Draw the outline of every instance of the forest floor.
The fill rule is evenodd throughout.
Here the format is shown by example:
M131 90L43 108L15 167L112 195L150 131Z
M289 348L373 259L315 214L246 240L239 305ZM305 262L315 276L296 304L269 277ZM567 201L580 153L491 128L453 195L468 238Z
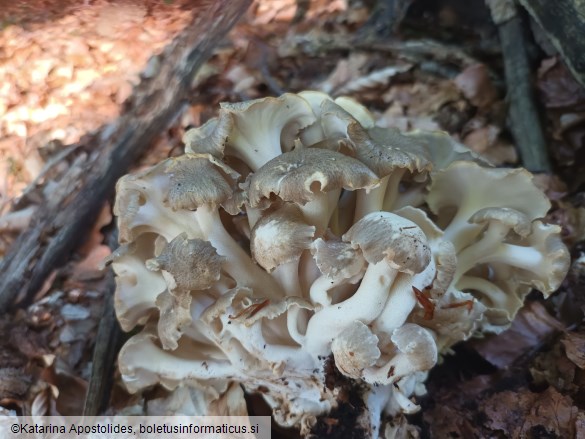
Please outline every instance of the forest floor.
M391 39L357 45L353 38L370 16L370 9L360 1L311 0L302 14L294 0L257 0L194 78L192 93L179 117L146 151L137 169L181 153L183 132L215 116L221 101L237 101L304 90L320 90L335 96L353 96L372 111L381 127L445 131L498 166L522 165L507 123L506 83L497 32L483 1L415 1ZM534 177L554 204L547 220L563 227L563 237L574 258L570 273L558 292L546 300L534 293L510 329L501 334L460 343L431 373L427 383L428 394L419 400L423 410L409 418L422 437L501 437L556 438L585 437L585 329L582 324L585 307L585 259L581 257L585 238L584 177L585 91L546 42L541 31L533 26L531 58L535 91L554 172ZM88 133L115 119L141 73L148 71L152 57L175 37L190 19L190 9L204 2L168 1L49 0L24 2L0 1L0 258L51 195L53 175L71 164L59 153ZM105 204L93 230L66 265L56 270L30 305L0 319L0 413L14 411L30 414L80 414L91 371L94 340L103 309L106 280L100 264L111 251L104 239L112 219L111 202ZM116 376L109 409L114 410L141 403L140 396L129 396Z

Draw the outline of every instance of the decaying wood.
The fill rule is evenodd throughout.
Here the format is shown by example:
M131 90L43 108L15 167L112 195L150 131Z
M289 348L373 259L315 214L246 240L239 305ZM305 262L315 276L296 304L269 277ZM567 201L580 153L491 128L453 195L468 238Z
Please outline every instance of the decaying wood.
M509 104L509 126L514 138L521 157L523 166L533 172L551 172L551 167L545 139L537 109L533 88L532 73L528 58L525 34L523 30L521 17L516 13L515 5L513 0L492 0L488 2L491 9L492 16L498 28L504 62L507 92L507 97Z
M53 197L27 229L16 241L0 266L0 312L6 311L17 297L30 298L38 291L50 272L56 267L64 263L77 246L83 243L83 238L97 217L104 200L111 195L117 179L127 172L128 168L144 151L154 138L172 122L187 97L194 74L210 55L212 50L248 7L252 0L217 0L212 2L205 2L207 8L197 11L192 21L170 45L158 56L155 63L150 62L140 84L135 88L120 117L83 141L87 156L77 169L71 168L69 176Z
M555 47L561 54L576 79L585 87L585 41L583 37L585 30L585 0L520 0L520 2L545 31L547 35Z
M114 305L114 299L115 283L113 274L110 269L107 274L102 317L99 324L92 360L92 370L83 411L84 416L99 416L107 406L109 400L115 361L122 339L122 331L115 316ZM113 251L117 246L117 232L109 235L108 244Z

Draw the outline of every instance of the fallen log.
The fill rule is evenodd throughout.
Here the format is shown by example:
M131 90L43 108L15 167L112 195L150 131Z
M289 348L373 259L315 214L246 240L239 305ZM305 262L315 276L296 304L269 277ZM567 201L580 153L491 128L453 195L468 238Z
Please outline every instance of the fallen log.
M159 133L171 123L188 97L194 74L211 54L212 50L222 39L248 7L251 0L218 0L204 3L205 8L196 10L192 21L147 68L140 82L124 105L121 116L114 121L81 141L88 156L77 162L76 169L71 168L63 179L61 185L27 229L16 240L0 265L0 312L6 312L13 304L17 297L25 303L40 289L50 273L65 262L78 246L83 243L85 234L90 230L105 200L112 194L116 182L140 156Z

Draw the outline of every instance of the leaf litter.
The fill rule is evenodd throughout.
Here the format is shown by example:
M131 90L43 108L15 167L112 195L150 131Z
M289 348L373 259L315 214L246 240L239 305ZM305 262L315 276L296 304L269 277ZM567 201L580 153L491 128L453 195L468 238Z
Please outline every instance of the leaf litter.
M353 96L371 108L380 126L394 126L406 131L418 129L444 130L497 165L514 166L520 162L507 126L502 66L494 56L490 24L479 12L469 18L455 2L440 2L428 11L419 5L412 6L393 42L374 49L352 44L355 32L369 19L369 2L334 0L256 0L245 16L194 77L192 94L174 125L160 135L137 167L144 167L181 152L183 132L215 116L217 104L309 89ZM3 73L0 96L0 255L4 254L20 231L34 220L36 210L47 202L65 170L75 165L78 152L66 149L86 134L115 119L141 75L156 74L156 55L187 24L193 4L187 1L88 1L47 0L39 2L16 3L0 12L0 68ZM402 431L427 437L585 437L585 329L582 325L585 303L582 293L585 286L585 201L583 194L585 119L585 94L557 55L542 59L536 75L539 101L545 110L545 127L556 168L554 175L537 177L551 198L554 207L546 219L563 227L564 240L573 249L574 265L560 292L547 301L535 296L506 332L457 346L431 374L422 413L404 419ZM106 242L112 209L107 203L93 230L67 264L56 271L32 304L0 319L0 330L7 335L0 343L0 406L3 411L30 414L74 414L80 411L90 375L92 349L107 287L104 273L97 266L109 252ZM149 401L164 401L165 392L159 388L150 395L128 395L116 380L108 411L131 412ZM441 25L419 38L411 36L435 13ZM455 30L464 28L461 45L452 44ZM465 50L484 37L478 53ZM255 402L250 409L259 413L264 409Z

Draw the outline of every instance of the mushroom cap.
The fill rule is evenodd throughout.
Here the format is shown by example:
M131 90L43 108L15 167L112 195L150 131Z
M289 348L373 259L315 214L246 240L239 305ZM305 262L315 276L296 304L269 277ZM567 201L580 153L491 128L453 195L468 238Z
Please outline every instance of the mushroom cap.
M264 216L256 223L251 232L250 245L252 255L256 262L266 270L270 272L280 265L298 259L303 251L309 247L313 239L316 228L306 223L297 206L285 206Z
M316 264L320 271L332 280L348 279L357 275L365 269L365 260L360 251L356 249L349 243L338 240L325 240L318 238L311 244L311 250Z
M379 211L371 213L365 216L356 223L343 235L342 239L356 247L360 248L367 262L373 265L385 259L390 266L404 273L413 274L422 272L427 266L431 259L431 251L424 233L414 222L392 213Z
M158 257L146 261L147 268L152 271L163 271L169 290L190 291L200 290L208 288L220 278L222 262L226 259L218 254L210 242L199 239L187 239L187 234L183 233L175 238L166 246Z
M469 222L473 224L484 224L494 222L500 223L508 229L512 229L520 236L525 237L531 232L531 221L525 214L515 209L507 207L496 208L492 207L488 207L478 211L470 217Z
M228 137L233 125L233 121L230 113L226 111L220 112L219 116L208 121L199 127L188 130L184 135L182 140L185 145L185 153L195 153L210 154L218 158L222 158Z
M293 151L285 153L271 160L251 176L248 196L250 205L257 208L263 199L269 199L272 193L284 201L297 203L303 205L314 198L316 192L328 192L334 189L342 188L350 190L373 187L379 182L376 175L362 163L352 158L330 150L313 148L299 148Z
M424 171L428 171L432 168L432 164L423 155L414 153L410 151L413 140L403 135L399 131L388 130L386 136L382 139L374 140L362 126L355 122L353 122L347 125L347 134L349 138L355 146L355 157L365 164L377 174L381 178L386 176L396 169L406 169L412 172L420 173Z
M432 212L440 216L444 212L454 208L465 207L465 221L479 210L487 206L492 207L507 207L515 209L530 218L541 218L545 216L550 207L550 203L546 196L532 182L533 175L523 169L500 169L484 168L473 162L455 162L445 169L437 172L434 176L426 200Z
M368 130L368 134L374 142L385 144L389 144L394 147L400 148L402 151L418 157L432 165L432 173L444 169L450 164L457 161L469 161L478 163L484 166L490 166L489 162L479 155L460 143L454 140L448 133L440 131L427 132L417 130L406 133L402 133L396 128L390 128L374 127Z
M214 207L228 200L233 195L233 181L240 176L225 164L209 154L186 154L169 160L165 167L165 173L170 176L170 185L167 195L167 201L173 210L183 209L194 210L198 207L205 204Z
M391 337L391 340L400 353L396 355L395 360L390 362L395 364L395 372L394 377L397 378L419 371L425 371L429 370L436 364L438 355L437 348L434 338L428 330L418 325L411 323L407 323L394 331Z
M233 153L237 155L242 155L241 149L247 148L258 149L272 148L275 141L280 146L279 151L288 151L292 148L300 130L314 123L317 119L306 100L294 94L285 94L277 98L271 97L236 103L220 103L222 111L231 113L233 125L228 138L226 154Z
M375 123L375 119L371 112L364 106L351 97L341 96L336 98L334 102L339 106L349 113L361 126L367 129L374 127Z
M154 309L157 296L166 290L167 286L162 275L151 271L146 268L144 261L154 256L154 243L155 239L153 234L143 234L130 244L123 245L112 253L106 263L110 262L116 274L115 311L122 330L131 331L135 326L144 324Z
M361 378L363 370L374 365L381 355L380 349L378 347L378 337L374 335L367 325L360 321L354 321L339 334L332 342L331 349L334 356L336 366L341 373L351 378L357 379Z
M157 296L156 304L159 309L159 319L157 327L158 335L164 350L175 350L178 346L177 340L181 337L183 328L191 323L192 319L190 307L191 307L192 297L190 293L175 295L166 291Z

